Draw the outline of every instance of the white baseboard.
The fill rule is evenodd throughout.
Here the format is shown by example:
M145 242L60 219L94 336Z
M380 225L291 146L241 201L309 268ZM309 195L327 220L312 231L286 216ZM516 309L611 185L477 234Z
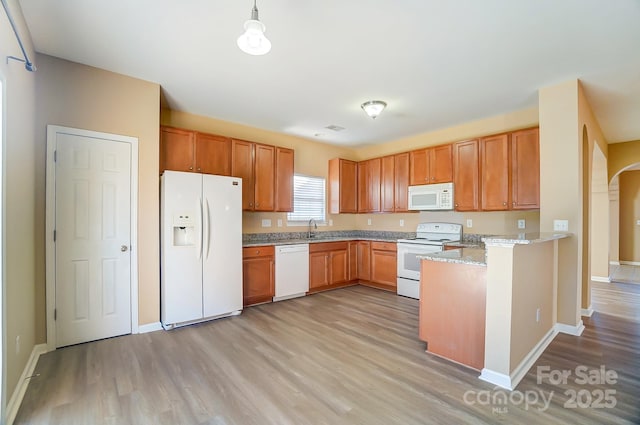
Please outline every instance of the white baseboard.
M556 323L555 328L558 332L567 334L575 336L580 336L585 328L581 319L577 325L569 325L560 323Z
M33 374L39 358L43 354L47 352L47 344L39 344L34 346L16 387L7 405L6 412L6 421L7 425L12 425L21 404L29 383L29 379Z
M593 306L591 305L586 309L581 309L581 316L591 317L593 315L594 311Z
M619 261L620 265L627 265L640 266L640 262L630 261Z
M163 330L162 326L160 322L155 322L143 325L139 325L138 329L138 333L143 334L141 333L155 332L153 331Z
M591 276L591 280L594 281L599 282L610 283L611 281L612 280L608 277L595 276Z
M612 265L620 265L620 262L618 261L609 261L609 264Z
M554 339L558 332L555 327L552 327L533 348L523 359L517 367L508 375L492 371L484 367L479 378L483 380L509 390L515 389L519 383L548 346Z

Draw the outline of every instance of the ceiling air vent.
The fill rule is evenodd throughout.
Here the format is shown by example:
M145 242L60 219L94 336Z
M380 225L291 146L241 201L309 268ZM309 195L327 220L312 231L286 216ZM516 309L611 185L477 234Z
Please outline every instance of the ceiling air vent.
M338 132L345 130L345 128L337 125L329 125L325 127L327 129Z

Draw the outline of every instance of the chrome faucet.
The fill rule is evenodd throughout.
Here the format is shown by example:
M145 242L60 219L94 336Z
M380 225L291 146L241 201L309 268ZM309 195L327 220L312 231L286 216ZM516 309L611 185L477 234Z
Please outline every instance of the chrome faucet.
M314 218L312 218L309 220L308 229L308 238L316 237L315 236L315 234L312 234L312 222L316 231L317 229L317 224Z

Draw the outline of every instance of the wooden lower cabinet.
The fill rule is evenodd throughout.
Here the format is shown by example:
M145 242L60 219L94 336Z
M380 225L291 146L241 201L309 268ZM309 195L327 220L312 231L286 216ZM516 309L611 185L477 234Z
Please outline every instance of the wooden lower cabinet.
M357 250L357 267L358 271L357 276L360 281L369 281L371 277L371 261L370 256L371 242L367 241L358 241Z
M397 260L396 243L373 241L371 244L371 276L370 283L374 286L389 290L396 291L397 285Z
M352 241L348 243L348 280L352 282L358 280L358 241Z
M259 246L257 247L249 247L243 248L243 305L245 306L272 301L275 291L275 252L273 246Z
M350 284L349 273L349 242L334 242L316 243L310 244L309 251L309 280L310 284L309 292L312 293L328 289L332 289Z

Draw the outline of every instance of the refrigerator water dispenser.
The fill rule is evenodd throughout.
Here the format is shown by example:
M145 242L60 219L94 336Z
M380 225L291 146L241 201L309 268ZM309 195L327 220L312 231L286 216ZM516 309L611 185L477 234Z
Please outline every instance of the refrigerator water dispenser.
M190 213L180 213L173 216L173 246L194 246L196 241L194 215Z

